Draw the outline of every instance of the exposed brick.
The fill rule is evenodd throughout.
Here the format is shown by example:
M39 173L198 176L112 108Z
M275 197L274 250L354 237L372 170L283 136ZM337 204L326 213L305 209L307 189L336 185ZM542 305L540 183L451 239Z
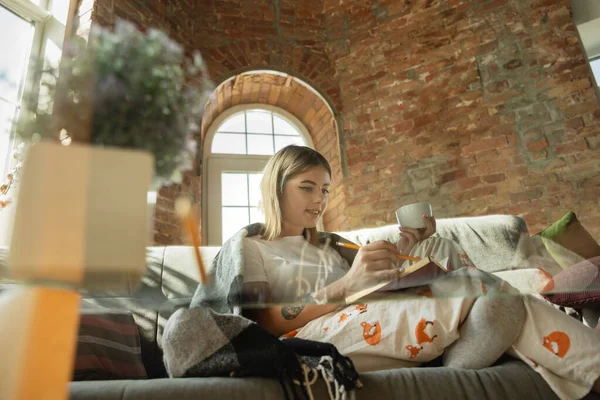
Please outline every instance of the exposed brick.
M525 197L528 191L543 187L543 195L558 199L561 208L586 211L589 221L599 216L600 211L589 207L595 189L591 182L600 141L597 131L600 108L589 80L589 72L570 19L568 1L522 0L516 13L514 2L485 0L469 1L462 0L402 2L357 0L353 2L330 0L279 2L278 13L270 3L261 1L224 0L194 4L181 0L148 4L142 0L96 0L92 18L109 25L119 16L145 26L164 28L189 50L200 50L216 83L244 69L274 67L310 81L331 102L344 129L340 149L332 121L327 119L323 109L301 93L295 82L287 89L275 77L258 82L249 77L230 84L207 108L202 130L227 106L260 100L290 111L306 124L315 144L339 170L342 166L340 155L346 160L347 178L336 172L336 184L355 179L381 193L382 198L373 204L348 206L367 192L355 191L350 184L330 199L338 202L333 218L325 217L326 227L362 228L390 221L390 212L378 207L394 207L387 199L402 203L426 200L438 205L449 216L479 214L497 210L509 212L510 193ZM402 177L422 168L433 170L440 187L425 187L421 193L405 194ZM524 201L536 210L521 210L533 228L550 225L556 203ZM159 197L160 209L172 209L172 201L178 193L200 193L200 182L196 176L194 186L178 187ZM600 226L594 226L592 234L600 238ZM434 180L426 177L417 186Z
M567 154L577 152L581 152L587 149L588 146L586 141L582 139L575 142L562 144L555 147L554 152L558 155L563 154Z
M497 193L497 188L494 186L484 186L486 187L481 187L466 191L453 194L452 196L459 202L465 201L473 199L480 198L493 195Z
M533 152L541 150L547 148L549 145L548 141L546 138L542 138L542 139L532 142L527 143L527 146L528 150Z
M535 189L529 190L521 192L516 193L512 193L510 194L510 198L512 203L518 203L526 201L528 201L540 198L542 196L543 190L542 188L537 188Z
M598 135L586 137L586 140L590 149L595 149L593 150L600 148L600 134L598 134Z
M462 169L463 170L458 170L445 173L441 175L439 180L439 184L443 184L447 182L456 180L462 178L466 177L466 170Z
M492 174L484 176L481 177L482 180L487 183L496 183L504 181L506 179L506 175L503 173L499 173L497 174Z
M493 149L498 149L506 146L507 142L507 138L503 136L499 137L495 137L487 139L479 140L463 148L463 154L468 154L481 151Z

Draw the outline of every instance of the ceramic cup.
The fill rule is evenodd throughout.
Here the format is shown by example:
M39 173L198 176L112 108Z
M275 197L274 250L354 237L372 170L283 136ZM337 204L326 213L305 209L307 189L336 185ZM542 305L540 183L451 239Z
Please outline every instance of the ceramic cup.
M398 208L395 212L396 218L400 226L408 228L419 229L426 228L422 215L433 216L432 206L428 203L414 203Z

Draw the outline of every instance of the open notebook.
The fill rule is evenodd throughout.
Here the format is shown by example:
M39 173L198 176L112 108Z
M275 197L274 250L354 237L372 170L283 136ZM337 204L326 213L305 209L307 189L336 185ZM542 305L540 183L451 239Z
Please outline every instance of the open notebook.
M433 257L429 256L422 259L406 267L400 277L391 281L385 281L353 293L346 297L345 301L349 304L376 291L392 291L417 286L425 285L442 275L448 272L448 257L440 261L436 261Z

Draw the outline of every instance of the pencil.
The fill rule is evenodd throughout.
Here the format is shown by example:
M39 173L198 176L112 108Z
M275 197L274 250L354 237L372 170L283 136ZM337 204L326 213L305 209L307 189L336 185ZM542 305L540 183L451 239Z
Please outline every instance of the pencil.
M175 210L180 219L181 227L186 229L191 240L200 275L201 284L207 284L208 282L203 262L201 257L199 248L201 246L198 229L196 224L197 222L189 199L185 198L178 198L175 203Z
M416 261L420 261L421 259L417 257L408 256L397 253L396 252L396 257L399 259L405 260ZM353 244L340 242L336 242L337 246L349 248L358 250L359 248L360 250L360 246Z

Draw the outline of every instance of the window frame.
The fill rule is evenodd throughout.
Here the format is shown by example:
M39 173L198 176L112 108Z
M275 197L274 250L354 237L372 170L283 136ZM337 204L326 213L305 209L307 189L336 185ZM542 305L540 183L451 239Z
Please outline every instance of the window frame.
M314 144L307 128L299 119L287 111L275 106L254 103L234 106L224 111L216 117L207 130L204 142L202 156L202 191L201 196L202 206L202 242L208 246L221 246L222 225L221 185L220 174L225 172L238 173L261 173L269 159L273 155L224 154L212 153L212 144L218 128L228 118L242 111L259 110L271 112L283 118L298 130L301 136L309 147L314 148Z
M23 107L23 93L31 93L36 96L39 92L40 82L36 74L36 60L45 59L47 52L47 41L51 41L62 51L65 38L69 25L73 23L75 0L41 0L39 5L35 4L29 0L0 0L0 5L34 25L34 30L31 49L26 70L19 91L20 102L19 109ZM0 181L4 183L6 175L16 164L15 160L10 156L14 150L21 142L16 135L17 125L13 122L9 136L8 150L5 159L0 159ZM9 245L12 228L12 220L14 216L14 204L0 212L0 245L5 246ZM62 24L52 13L53 2L68 2L68 15L65 16L66 24ZM16 199L18 191L18 180L11 189L11 199ZM19 115L15 114L14 118L18 121Z
M50 5L50 0L42 0L41 5L37 5L28 0L0 0L0 6L4 7L18 16L34 25L34 32L32 42L31 50L28 57L29 58L24 78L19 89L19 96L21 103L23 93L28 92L36 85L35 78L34 64L35 59L45 52L45 41L47 36L46 32L47 22L52 16L47 9ZM12 151L16 146L16 125L13 123L9 136L8 152L5 159L1 160L0 167L1 176L4 177L11 167L11 159L10 155Z

